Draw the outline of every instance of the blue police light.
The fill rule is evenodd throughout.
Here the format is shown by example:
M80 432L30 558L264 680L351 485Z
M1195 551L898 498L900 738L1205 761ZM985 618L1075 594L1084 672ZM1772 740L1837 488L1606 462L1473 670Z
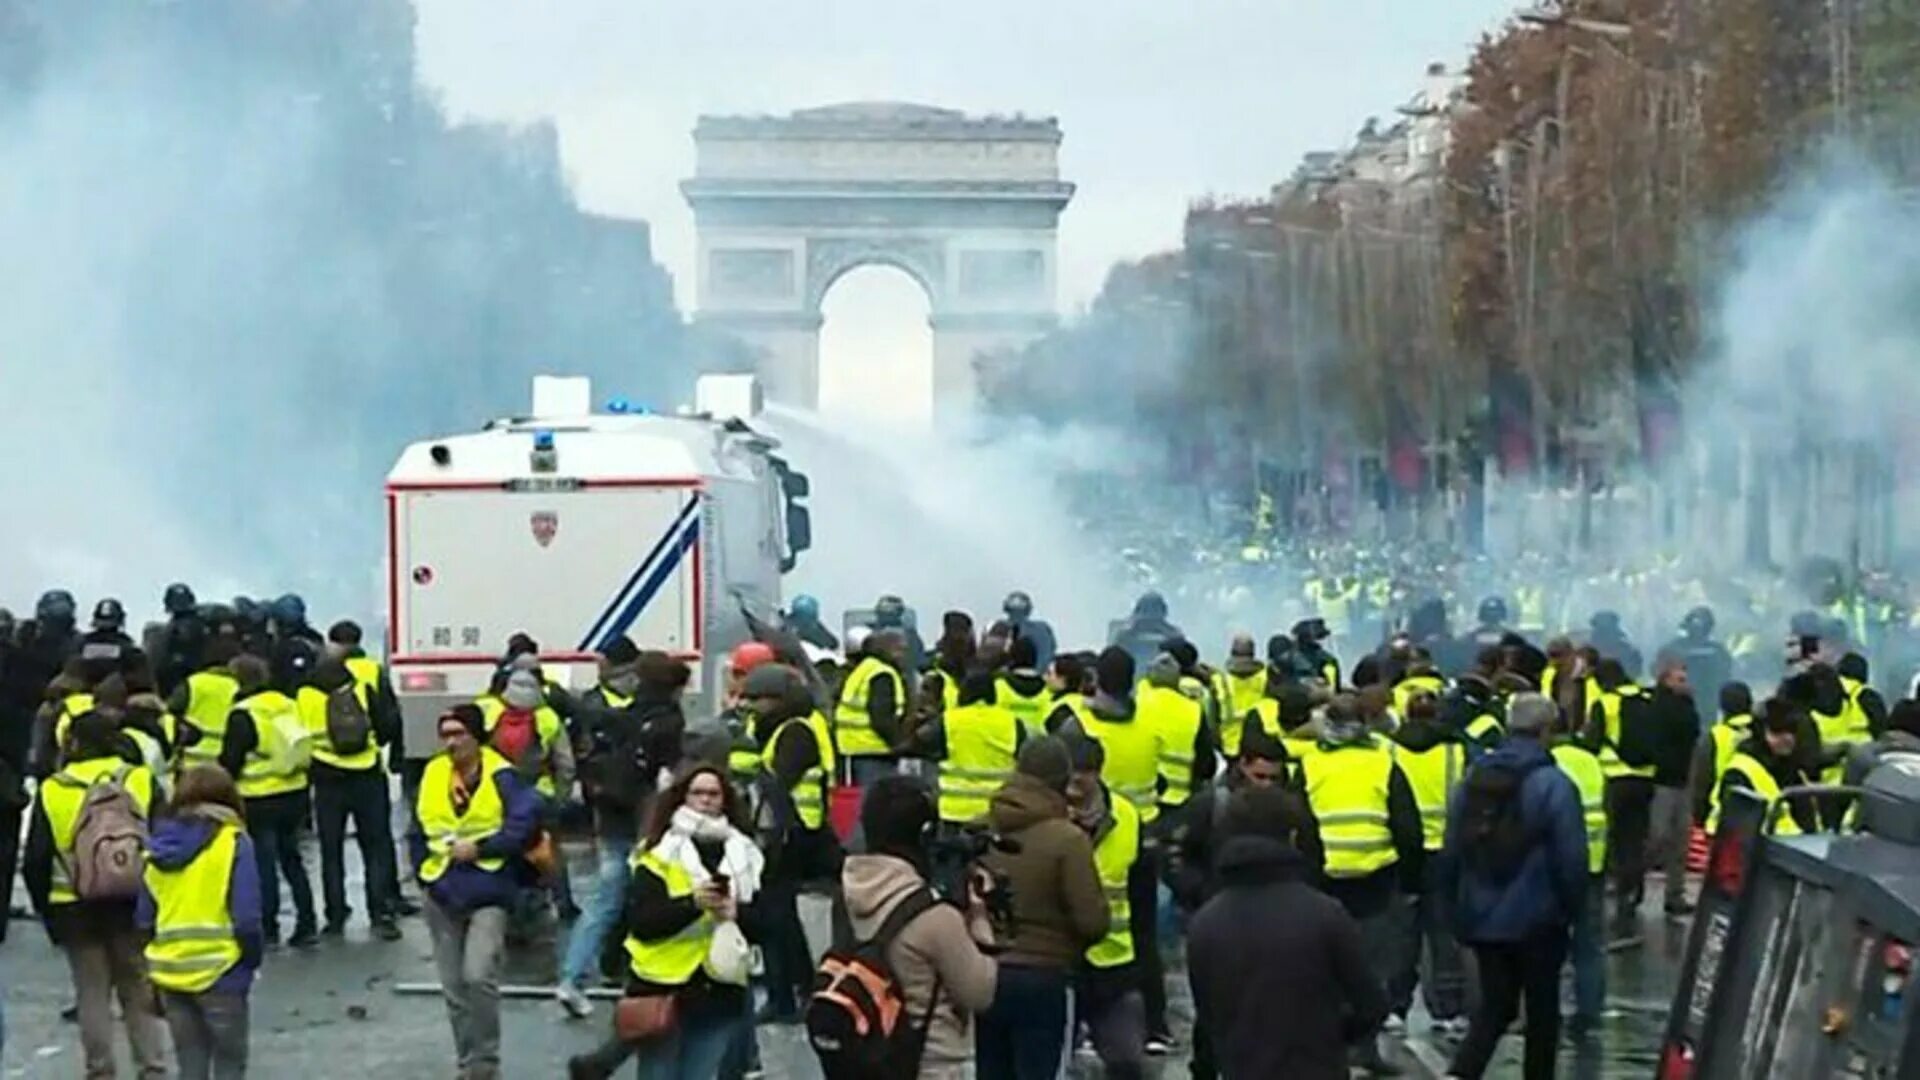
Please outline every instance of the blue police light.
M611 414L618 415L629 413L632 404L624 397L615 397L608 402L606 411Z
M554 433L549 430L542 429L535 431L533 435L534 447L535 451L550 451L554 449Z

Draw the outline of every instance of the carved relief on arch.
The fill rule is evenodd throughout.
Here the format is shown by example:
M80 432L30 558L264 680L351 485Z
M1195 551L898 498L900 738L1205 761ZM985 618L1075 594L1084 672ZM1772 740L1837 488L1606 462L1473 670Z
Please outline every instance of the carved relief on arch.
M817 310L834 282L849 271L865 265L884 265L896 267L915 279L927 293L931 311L941 311L947 289L944 245L937 241L913 238L881 239L810 239L807 245L807 310Z

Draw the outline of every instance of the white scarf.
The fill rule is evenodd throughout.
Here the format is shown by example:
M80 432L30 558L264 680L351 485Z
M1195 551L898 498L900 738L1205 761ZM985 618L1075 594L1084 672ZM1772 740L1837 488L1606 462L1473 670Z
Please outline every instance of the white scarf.
M723 841L724 847L719 871L728 876L732 896L741 904L750 902L758 890L764 863L764 856L749 837L732 826L724 816L708 816L683 805L674 811L669 829L653 850L662 859L678 863L688 872L696 887L710 882L713 875L702 862L696 840Z

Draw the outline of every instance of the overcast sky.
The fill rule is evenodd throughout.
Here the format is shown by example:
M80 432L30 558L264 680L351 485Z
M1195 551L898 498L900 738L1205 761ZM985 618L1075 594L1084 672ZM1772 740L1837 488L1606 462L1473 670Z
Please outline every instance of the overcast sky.
M851 100L904 100L966 110L1058 116L1065 132L1061 172L1080 187L1061 224L1060 307L1070 313L1093 296L1112 262L1176 245L1186 203L1204 194L1255 195L1292 171L1304 152L1343 145L1370 114L1385 117L1415 92L1429 61L1463 65L1475 41L1517 7L1516 0L976 0L958 4L913 0L417 0L422 74L457 117L557 121L567 169L584 204L597 211L644 218L653 223L657 255L672 271L683 307L693 301L693 223L676 185L694 166L690 131L700 113L775 112Z

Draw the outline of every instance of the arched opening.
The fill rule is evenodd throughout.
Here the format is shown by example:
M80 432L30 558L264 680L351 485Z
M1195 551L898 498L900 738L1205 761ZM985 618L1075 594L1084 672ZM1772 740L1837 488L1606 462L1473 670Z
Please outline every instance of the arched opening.
M930 320L931 303L925 288L910 274L892 265L862 265L843 274L829 286L821 302L819 397L822 413L878 418L915 427L929 425L932 412L933 341Z

